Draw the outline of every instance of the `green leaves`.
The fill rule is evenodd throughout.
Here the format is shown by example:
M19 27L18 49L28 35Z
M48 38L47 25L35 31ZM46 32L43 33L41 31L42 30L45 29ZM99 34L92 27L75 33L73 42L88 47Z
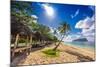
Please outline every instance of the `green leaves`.
M61 34L63 34L71 30L70 25L68 23L64 22L62 22L58 28L58 30L59 30Z
M41 37L42 35L43 37L48 39L49 40L55 40L58 38L55 37L53 37L55 36L50 33L50 28L42 24L40 24L36 22L34 22L34 20L38 20L30 15L34 14L33 13L34 11L32 7L32 3L30 2L14 1L11 1L11 18L15 19L13 21L13 22L20 23L24 24L25 26L25 27L29 28L32 32L35 31L39 33L40 33ZM32 14L31 13L32 11Z
M46 49L42 51L45 55L46 54L47 57L53 57L51 58L55 57L58 57L60 52L59 50L55 50L55 51L51 49Z
M30 2L17 1L11 1L11 11L18 12L23 11L28 14L31 14L32 12L32 3Z

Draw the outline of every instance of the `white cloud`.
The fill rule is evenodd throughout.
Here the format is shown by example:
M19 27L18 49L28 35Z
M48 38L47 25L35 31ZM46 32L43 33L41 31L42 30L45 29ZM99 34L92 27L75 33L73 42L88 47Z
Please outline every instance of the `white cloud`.
M33 17L33 22L36 23L37 23L37 21L38 17L35 15L31 15L32 19Z
M75 13L74 15L71 15L71 19L72 18L76 17L79 13L79 8Z
M86 19L81 20L78 22L77 23L75 26L75 28L82 29L86 29L90 27L93 23L93 19L89 17L84 18Z
M60 34L60 33L56 28L50 27L49 26L50 30L50 33L54 33L55 29L56 31L56 35Z
M81 20L78 22L76 24L75 28L78 29L82 29L81 35L82 34L86 39L87 37L88 41L94 41L95 35L95 17L94 14L91 18L89 17L84 18L86 19Z
M63 41L67 42L71 42L72 41L72 37L69 35L66 37L64 37Z
M50 33L54 34L58 39L61 40L62 37L59 31L59 30L56 29L57 28L50 27ZM70 40L71 42L69 34L68 37L66 34L65 37L64 36L63 41L69 41ZM56 34L55 35L54 32L56 30ZM71 38L72 38L72 37L71 36Z
M95 31L95 26L93 22L92 26L87 29L82 29L82 33L84 34L89 33L94 33Z
M72 42L73 40L81 38L82 36L76 33L77 34L72 34L64 37L63 41L68 42Z
M50 28L50 33L54 33L54 29L52 27L48 27Z
M36 19L37 19L39 18L35 15L32 15L30 16Z
M95 35L95 31L94 24L88 29L83 29L82 32L83 36L87 38L89 42L90 41L94 41Z
M92 21L95 22L95 16L94 14L91 18Z
M61 38L61 34L60 33L56 28L50 27L50 33L51 33L55 36L60 40ZM54 32L56 29L56 34L54 34Z
M90 37L86 37L89 42L94 42L95 40L95 36L88 36Z
M94 17L96 16L92 16L91 18L89 17L84 18L86 19L81 20L78 22L77 23L75 27L77 29L81 29L83 31L72 34L68 34L70 35L64 37L63 41L67 42L71 42L76 39L85 38L87 38L88 41L92 41L93 42L95 38L95 23L94 19L95 21ZM61 39L61 35L57 29L55 28L50 28L52 33L53 33L55 29L57 32L56 37L58 37L59 41Z

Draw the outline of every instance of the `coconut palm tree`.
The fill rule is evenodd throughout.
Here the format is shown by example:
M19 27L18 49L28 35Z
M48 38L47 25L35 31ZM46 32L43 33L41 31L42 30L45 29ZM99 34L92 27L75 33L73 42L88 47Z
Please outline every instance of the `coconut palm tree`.
M61 35L62 36L60 41L59 41L58 45L57 45L52 49L55 50L59 47L59 46L67 32L71 31L70 30L70 25L68 23L64 22L63 23L62 22L58 28L59 31Z

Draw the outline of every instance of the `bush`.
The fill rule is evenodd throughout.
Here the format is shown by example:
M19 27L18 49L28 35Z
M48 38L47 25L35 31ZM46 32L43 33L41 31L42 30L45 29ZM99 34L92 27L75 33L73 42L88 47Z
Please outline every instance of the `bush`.
M43 53L50 57L55 57L59 56L59 50L55 50L55 51L52 49L47 49L41 52L43 52Z
M25 43L27 41L25 39L21 39L20 38L19 43Z

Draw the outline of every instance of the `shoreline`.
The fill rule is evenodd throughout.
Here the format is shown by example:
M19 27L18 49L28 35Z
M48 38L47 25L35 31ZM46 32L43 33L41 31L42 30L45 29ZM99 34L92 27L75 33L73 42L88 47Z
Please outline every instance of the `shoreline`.
M87 49L85 50L95 51L95 47L85 47L77 46L73 44L62 42L62 44L66 46L70 46L78 48Z
M23 59L21 58L19 56L18 59L16 59L11 63L13 64L17 65L15 64L20 65L34 65L47 64L51 64L64 63L68 63L79 62L83 62L94 61L95 59L95 52L88 49L85 49L73 46L65 45L63 43L63 41L57 49L59 49L61 51L59 57L49 58L51 57L45 57L45 55L41 52L46 49L51 49L55 47L54 43L49 46L46 46L45 48L35 51L31 52L30 55L29 55ZM19 61L18 62L17 64L15 61ZM19 58L21 59L19 60L18 60Z

